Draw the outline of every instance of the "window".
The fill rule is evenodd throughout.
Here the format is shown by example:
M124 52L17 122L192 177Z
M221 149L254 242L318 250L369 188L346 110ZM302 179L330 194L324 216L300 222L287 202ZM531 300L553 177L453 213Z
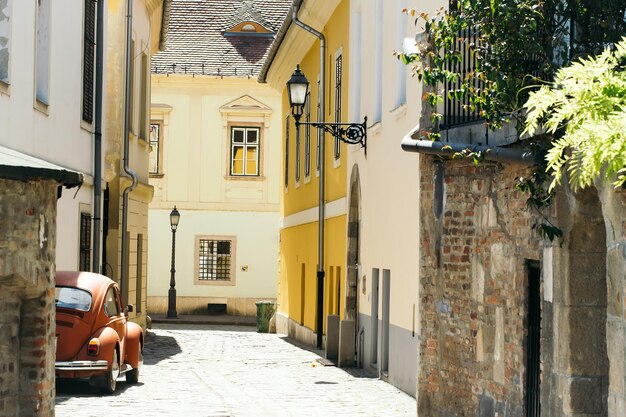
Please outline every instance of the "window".
M406 103L407 68L407 67L401 60L397 60L396 67L396 88L395 107L397 108ZM402 11L403 7L403 0L396 0L396 5L398 12L397 35L396 46L398 50L402 50L402 45L406 34L407 20L408 16Z
M316 172L319 177L320 165L320 144L324 137L323 129L317 129L316 158ZM319 75L318 74L317 85L317 121L322 123L322 108L320 99L321 97L321 84Z
M231 152L230 175L235 176L259 176L259 153L260 129L248 127L232 127L231 132Z
M118 305L115 287L111 287L107 290L106 297L104 303L104 308L105 314L109 317L118 316L120 313L119 305Z
M310 179L311 163L311 139L310 135L311 131L311 126L307 124L305 127L305 131L304 168L304 172L305 180ZM311 103L310 92L308 92L305 106L305 114L306 122L311 122Z
M287 190L289 181L288 171L289 163L289 141L290 119L289 114L286 118L285 131L285 151L284 180L284 184L285 188Z
M383 56L383 9L382 0L376 0L375 7L376 24L375 29L375 51L374 74L374 113L373 122L376 123L381 122L382 116L382 80L383 74L382 70Z
M84 290L72 287L55 287L55 304L57 308L64 308L73 309L81 311L88 311L91 309L92 301L92 297L90 293Z
M94 80L95 58L95 42L96 20L96 2L93 0L85 0L84 23L83 46L83 86L82 119L88 123L92 123L93 119L94 95Z
M135 311L139 314L142 310L142 297L143 265L143 235L138 233L137 238L137 249L136 254L137 258L136 263L136 292Z
M198 283L223 282L234 282L235 252L235 237L202 236L196 237L196 278Z
M79 271L90 271L91 255L91 215L88 213L81 213L80 218L79 259Z
M147 136L146 131L148 121L147 117L149 78L148 58L146 53L141 53L141 73L140 96L140 100L139 131L139 137L144 140L147 140Z
M0 82L8 84L10 80L9 75L10 47L10 33L11 11L11 0L0 0Z
M130 72L130 84L129 88L130 94L130 98L129 102L130 104L130 108L125 110L129 113L130 126L129 128L132 133L136 132L135 127L135 122L134 118L135 114L134 110L135 104L135 68L134 60L135 52L135 42L133 39L131 42L131 48L130 55L131 59Z
M162 175L162 124L158 122L153 121L150 125L150 135L149 133L148 143L150 147L149 160L149 174L153 176L156 175Z
M295 146L295 181L298 185L300 181L301 171L301 138L300 133L301 129L297 127L296 129Z
M36 100L46 105L49 103L49 56L50 54L49 39L50 4L50 0L37 0L37 16L36 49Z
M342 84L342 55L340 51L336 56L335 61L335 99L334 103L335 107L335 123L341 123L342 117L341 118L342 106L342 90L341 92ZM341 152L341 141L335 137L334 144L334 159L337 160L340 158Z

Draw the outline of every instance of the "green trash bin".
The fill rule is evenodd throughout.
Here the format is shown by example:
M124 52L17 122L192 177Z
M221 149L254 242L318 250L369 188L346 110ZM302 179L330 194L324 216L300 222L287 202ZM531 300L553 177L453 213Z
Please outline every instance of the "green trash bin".
M269 324L270 320L274 314L274 303L271 301L260 301L255 303L257 308L257 328L258 332L263 333L269 333Z

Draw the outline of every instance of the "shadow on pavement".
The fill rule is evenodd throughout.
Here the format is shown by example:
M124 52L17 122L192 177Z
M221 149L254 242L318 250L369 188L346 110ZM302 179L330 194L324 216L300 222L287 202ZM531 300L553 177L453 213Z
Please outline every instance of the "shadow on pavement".
M182 352L181 348L175 338L171 336L159 335L149 331L148 330L147 334L143 355L145 365L152 365Z
M316 347L302 343L285 335L278 335L279 338L285 342L297 347L315 354L322 360L318 361L324 366L336 366L336 360L329 360L325 359L325 351L322 349L317 349ZM371 371L363 368L351 367L343 367L339 369L355 378L372 379L378 379L377 375ZM323 384L328 383L324 381L319 381L315 383ZM326 363L333 363L330 365L324 363Z
M74 397L100 397L105 396L100 387L91 385L88 380L57 380L55 385L56 393L55 404L60 404ZM115 397L123 394L126 390L135 386L139 386L144 385L140 382L132 385L125 382L122 377L117 380L117 387L114 393L107 396L111 397Z

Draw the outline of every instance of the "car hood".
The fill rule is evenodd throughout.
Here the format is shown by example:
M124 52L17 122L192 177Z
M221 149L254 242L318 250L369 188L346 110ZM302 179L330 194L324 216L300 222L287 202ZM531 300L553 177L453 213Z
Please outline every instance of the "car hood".
M93 323L86 321L85 317L89 314L75 310L57 309L56 314L56 330L57 342L56 361L68 361L75 360L81 348L85 346L93 332Z

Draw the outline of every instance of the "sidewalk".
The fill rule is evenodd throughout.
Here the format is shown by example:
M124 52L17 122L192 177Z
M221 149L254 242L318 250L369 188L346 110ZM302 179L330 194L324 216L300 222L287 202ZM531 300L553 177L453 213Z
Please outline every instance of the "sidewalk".
M149 314L153 324L158 323L183 324L215 325L247 326L256 326L256 317L252 316L215 315L178 315L178 318L167 318L165 314Z

